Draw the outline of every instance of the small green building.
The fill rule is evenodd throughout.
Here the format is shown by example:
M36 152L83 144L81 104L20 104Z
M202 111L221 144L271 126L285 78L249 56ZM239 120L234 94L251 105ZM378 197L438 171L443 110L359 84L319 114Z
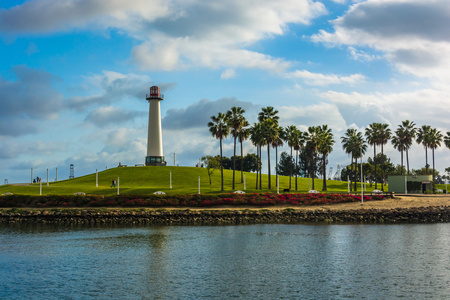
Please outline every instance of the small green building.
M423 193L427 190L432 191L433 187L432 182L432 175L392 175L388 177L388 191L401 194L409 193L410 194L418 194Z

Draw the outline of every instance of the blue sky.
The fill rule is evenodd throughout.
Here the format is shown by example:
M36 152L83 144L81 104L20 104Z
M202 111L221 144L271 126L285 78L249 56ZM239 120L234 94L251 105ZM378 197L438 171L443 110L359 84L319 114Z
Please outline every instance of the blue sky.
M449 131L450 77L450 7L447 0L326 0L322 1L304 0L255 1L229 0L166 0L162 1L130 0L32 0L28 1L2 1L0 8L0 181L27 182L33 167L35 176L45 177L47 167L52 181L57 167L59 179L69 178L69 164L75 164L75 177L123 164L143 164L146 154L148 110L145 94L152 85L160 86L166 98L161 104L164 152L169 164L173 164L173 152L179 165L193 166L201 156L219 154L218 143L209 133L206 125L211 116L235 106L243 106L251 123L263 106L274 106L279 112L281 126L295 125L304 130L309 126L329 124L337 141L329 158L329 167L348 164L350 159L341 149L340 138L348 127L363 130L372 122L388 122L393 132L404 119L413 120L419 127L426 124L438 128L444 134ZM450 150L442 147L436 150L436 168L441 171L450 166ZM414 145L410 155L412 169L426 164L423 146ZM400 163L400 154L389 145L384 149L394 163ZM224 144L225 155L232 156L232 140L228 139ZM255 152L248 141L244 146L246 152Z

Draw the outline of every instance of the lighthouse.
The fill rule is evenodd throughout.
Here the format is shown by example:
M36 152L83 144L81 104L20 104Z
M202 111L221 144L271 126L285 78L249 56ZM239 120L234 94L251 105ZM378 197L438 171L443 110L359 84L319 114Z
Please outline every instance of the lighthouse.
M164 96L160 94L160 90L158 86L154 86L150 87L150 94L146 94L146 99L149 103L149 113L148 134L147 155L145 161L145 166L165 166L166 162L164 161L162 141L161 117L160 110L160 101L163 101Z

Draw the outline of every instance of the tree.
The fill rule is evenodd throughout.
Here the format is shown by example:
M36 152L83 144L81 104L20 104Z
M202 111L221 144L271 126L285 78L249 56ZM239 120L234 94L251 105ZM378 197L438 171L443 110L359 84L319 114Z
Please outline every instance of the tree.
M258 172L259 174L259 187L261 190L261 153L260 155L261 146L263 145L264 141L262 133L262 127L261 123L255 123L253 127L250 130L250 139L257 149L258 169L256 179L256 189L258 189Z
M272 106L267 106L269 107L262 108L262 110L258 115L258 121L261 122L262 122L269 119L273 120L275 124L276 123L278 126L279 116L277 116L278 112L279 111L275 110Z
M262 132L262 137L264 145L267 145L268 165L268 188L270 191L271 187L271 176L270 155L270 148L274 140L276 140L278 135L278 124L277 124L271 119L267 119L260 123L261 124Z
M260 169L261 166L260 166L257 155L253 153L248 153L243 159L243 170L246 172L255 172Z
M361 132L359 132L355 129L347 129L345 135L341 139L342 147L346 153L351 155L351 177L352 183L354 179L354 191L357 191L357 178L356 171L357 159L364 155L367 149L367 145L365 144L363 136ZM355 173L353 170L353 160L355 160Z
M221 190L223 193L224 189L223 171L222 156L222 140L228 136L230 129L228 124L228 120L227 115L219 112L217 116L211 116L211 120L208 124L209 130L212 135L217 139L219 139L220 145L220 153L221 179Z
M333 130L329 129L327 125L323 125L320 127L318 127L319 134L318 145L317 150L318 148L318 152L322 154L323 179L323 186L322 191L327 191L326 182L326 159L328 154L332 152L335 141L334 142L332 131Z
M371 145L373 147L374 153L374 159L376 156L376 147L378 143L378 133L380 125L380 123L371 123L365 130L365 134L367 143ZM377 169L377 165L375 163L374 168L376 174ZM377 189L377 181L375 177L375 189Z
M423 145L425 149L426 163L425 167L427 171L426 173L428 173L428 167L427 150L429 146L429 140L430 136L429 135L431 128L431 126L427 125L423 125L422 127L418 129L417 134L416 142Z
M258 121L263 124L262 128L263 134L264 145L267 145L268 161L268 185L269 191L271 188L271 178L270 155L270 146L272 145L273 141L277 139L278 131L278 124L279 116L277 116L278 112L273 106L269 106L261 109L263 110L258 114Z
M377 142L380 146L381 144L381 150L382 156L384 153L384 145L390 140L391 136L391 130L387 127L389 127L389 125L384 123L379 125L379 131L377 137ZM384 191L385 179L384 181L385 177L384 172L385 172L384 168L384 164L382 167L383 178L382 187L382 191Z
M309 149L311 153L311 157L313 164L312 175L310 172L310 176L312 177L312 190L316 189L315 188L314 180L315 174L315 164L318 151L319 141L320 131L320 127L310 126L305 134L306 145L305 147Z
M399 126L399 128L402 128L403 134L403 143L406 156L407 168L407 174L409 174L410 173L409 168L409 162L408 151L412 145L414 139L416 135L417 130L415 127L416 124L413 122L408 121L410 120L404 120L406 121L402 121L402 125Z
M217 157L209 156L205 156L201 158L202 162L205 164L209 178L210 185L212 184L211 180L211 176L215 170L219 168L220 166L220 161Z
M434 154L436 148L441 146L441 143L443 139L443 136L440 131L439 132L436 128L432 128L429 133L429 146L432 150L433 170L433 181L435 181L435 156Z
M246 119L243 123L243 125L238 135L238 139L240 143L241 157L241 183L243 183L243 177L244 167L243 162L244 164L243 155L243 142L249 138L250 134L250 128L244 128L250 125Z
M444 144L445 142L446 147L450 149L450 132L447 132L443 139L444 139Z
M298 168L298 163L299 153L298 151L304 147L305 139L305 134L299 130L296 130L293 137L293 148L296 152L295 165L296 171ZM299 174L295 173L295 190L299 189L298 188L298 175Z
M380 169L378 169L376 173L373 173L373 175L376 179L377 181L381 182L386 180L387 175L392 175L396 172L396 168L389 158L385 155L380 153L379 152L373 161L369 156L368 161L368 163L380 165ZM384 172L383 174L383 170L384 168Z
M292 153L294 145L296 144L296 140L299 134L298 135L299 130L293 125L291 125L284 130L284 136L285 140L290 148L290 153L292 160L293 158ZM291 183L291 179L293 174L292 172L293 170L291 169L289 176L289 189L293 188L292 187Z
M295 167L295 162L292 156L290 156L287 152L283 151L280 156L280 160L278 164L277 169L278 174L284 176L288 176L292 173L292 169L294 174L299 174L299 169Z
M275 148L276 154L276 186L278 186L278 147L284 145L283 141L284 137L284 131L282 127L277 126L277 136L272 142L272 147Z
M392 138L391 142L392 142L394 148L398 150L401 154L401 170L403 170L403 152L405 151L404 136L404 131L402 128L398 128L395 132L395 134ZM399 174L402 175L404 174Z
M231 131L231 133L234 139L234 143L233 166L233 172L232 187L233 191L235 188L235 183L236 157L236 148L237 140L242 129L246 121L244 115L243 117L243 113L245 113L245 110L240 107L236 107L234 106L230 109L232 110L227 111L227 117ZM241 144L241 148L242 150L242 146Z

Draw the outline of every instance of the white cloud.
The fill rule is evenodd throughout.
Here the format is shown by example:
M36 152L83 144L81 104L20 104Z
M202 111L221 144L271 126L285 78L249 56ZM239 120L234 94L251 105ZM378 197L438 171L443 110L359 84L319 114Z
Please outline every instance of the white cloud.
M381 121L396 126L406 119L413 121L418 125L429 124L435 127L446 128L450 128L450 122L447 115L448 111L442 108L447 106L450 102L449 89L440 90L434 89L420 89L412 91L397 93L366 93L368 94L354 92L348 93L329 91L321 94L321 96L337 106L339 110L347 122L366 126L369 123Z
M306 70L297 70L287 74L286 77L291 78L300 78L305 79L305 83L310 85L314 85L323 86L334 84L348 84L352 85L361 82L365 80L365 76L360 74L353 74L349 76L345 76L333 74L329 74L313 73Z
M333 21L334 30L333 34L323 30L312 36L312 41L325 43L330 46L339 45L347 45L352 47L349 51L361 59L357 47L370 47L384 53L384 57L396 66L400 71L409 73L421 77L426 77L446 81L450 78L450 58L442 53L450 52L450 35L447 34L450 27L450 7L447 0L435 0L431 1L421 0L370 0L352 5L347 14Z
M124 0L105 1L97 0L61 0L56 3L50 0L34 0L0 12L0 31L12 34L21 34L65 31L77 28L102 31L114 29L143 42L132 49L133 60L142 70L171 70L198 67L218 68L222 67L237 68L255 68L281 72L289 66L289 62L256 52L247 50L246 47L256 42L277 35L282 35L287 29L288 24L309 24L311 20L328 12L322 3L309 0L282 0L274 2L270 0L252 0L248 1L232 0L224 2L220 0L202 1L168 0L164 1Z
M221 79L227 79L235 77L235 70L233 69L226 69L221 75Z

